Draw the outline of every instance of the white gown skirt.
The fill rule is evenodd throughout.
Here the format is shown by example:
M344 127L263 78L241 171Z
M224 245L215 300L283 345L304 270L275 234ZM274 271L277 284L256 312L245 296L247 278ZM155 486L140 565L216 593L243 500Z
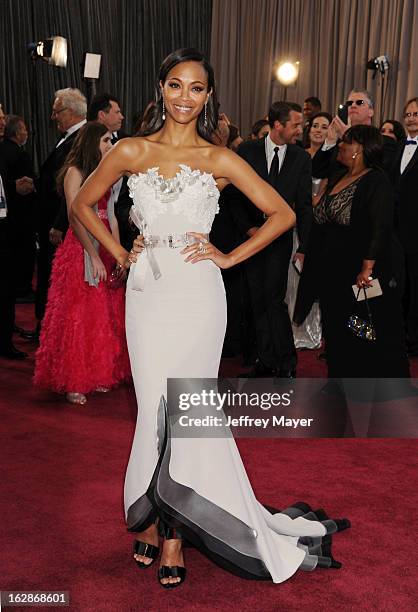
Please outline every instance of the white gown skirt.
M256 499L233 438L187 438L171 437L165 402L168 378L217 378L226 324L226 299L220 271L213 262L186 263L178 250L161 248L155 251L162 276L155 281L144 253L131 269L127 284L126 327L129 352L138 405L138 419L125 481L125 505L128 530L135 532L144 530L157 516L180 531L185 539L221 566L242 577L283 582L298 569L313 569L317 566L338 567L331 554L331 534L348 526L348 522L331 520L320 510L316 515L305 503L299 503L281 512L266 508ZM141 269L145 276L144 291L133 289L133 276Z
M296 349L315 349L321 346L322 331L321 318L321 314L318 302L314 302L310 312L302 325L298 326L292 323L293 336ZM299 241L297 235L297 229L293 230L293 248L291 262L289 266L287 291L285 300L287 304L292 319L296 300L299 282L299 276L295 270L292 263L293 258L296 252Z

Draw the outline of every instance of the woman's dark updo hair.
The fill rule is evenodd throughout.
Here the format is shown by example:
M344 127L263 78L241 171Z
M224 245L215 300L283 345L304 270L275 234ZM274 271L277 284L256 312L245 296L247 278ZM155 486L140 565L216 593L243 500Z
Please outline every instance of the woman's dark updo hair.
M406 133L403 126L402 125L399 121L392 119L385 119L387 120L383 121L379 129L380 132L384 124L389 123L392 125L393 129L393 134L395 135L396 141L401 142L402 142L407 139L406 138Z
M147 117L146 124L141 127L138 136L146 136L154 133L160 130L164 123L162 116L163 97L159 83L164 84L170 71L177 65L181 63L193 61L201 63L207 74L208 80L208 92L211 92L208 99L207 106L207 124L205 127L205 110L203 108L198 118L197 125L197 131L200 136L209 142L212 142L212 134L216 130L218 123L218 104L216 95L214 73L213 69L204 55L195 49L187 48L183 48L175 51L165 58L160 68L155 90L155 106Z
M365 166L369 168L380 169L382 168L383 153L383 138L379 131L376 127L365 125L357 125L348 129L343 136L343 141L349 144L355 142L359 144L363 147L363 155Z
M267 119L261 119L257 121L256 121L252 127L251 130L251 134L256 138L258 138L258 134L264 126L269 126L269 123Z

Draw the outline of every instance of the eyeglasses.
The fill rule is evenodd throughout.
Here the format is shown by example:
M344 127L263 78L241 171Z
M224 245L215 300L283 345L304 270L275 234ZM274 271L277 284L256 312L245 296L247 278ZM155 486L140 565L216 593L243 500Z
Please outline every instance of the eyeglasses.
M62 109L57 110L53 109L51 115L52 116L56 116L66 110L67 110L67 107L63 107Z
M404 114L404 118L418 117L418 111L413 111L415 112L407 112Z
M357 106L361 106L368 103L364 100L362 99L358 99L360 100L354 100L356 101L350 100L346 101L346 105L347 107L351 107L354 103Z

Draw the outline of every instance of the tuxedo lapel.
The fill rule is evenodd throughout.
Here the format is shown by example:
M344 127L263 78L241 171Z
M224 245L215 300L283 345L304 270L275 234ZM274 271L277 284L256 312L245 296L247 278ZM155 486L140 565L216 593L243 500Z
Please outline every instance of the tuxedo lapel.
M294 150L293 150L291 145L288 145L286 149L285 156L283 162L276 180L275 184L277 188L285 186L283 185L289 178L291 174L291 170L295 160L296 155Z
M418 164L418 146L415 146L415 151L414 155L413 155L405 168L404 172L402 174L404 175L410 171L414 166Z
M266 156L265 149L265 143L263 138L256 143L254 168L261 178L268 182L268 172Z
M401 162L405 146L405 145L401 146L400 146L398 151L396 154L395 160L392 167L392 174L395 180L397 180L401 175L400 170Z

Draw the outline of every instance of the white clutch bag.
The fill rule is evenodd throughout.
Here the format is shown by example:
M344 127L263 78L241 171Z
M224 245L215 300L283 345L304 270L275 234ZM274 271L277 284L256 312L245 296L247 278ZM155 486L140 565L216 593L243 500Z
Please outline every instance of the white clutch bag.
M366 298L369 299L380 296L383 294L379 280L376 278L370 281L371 285L370 287L366 287L365 290L359 290L358 285L352 285L352 288L357 301L364 301Z

